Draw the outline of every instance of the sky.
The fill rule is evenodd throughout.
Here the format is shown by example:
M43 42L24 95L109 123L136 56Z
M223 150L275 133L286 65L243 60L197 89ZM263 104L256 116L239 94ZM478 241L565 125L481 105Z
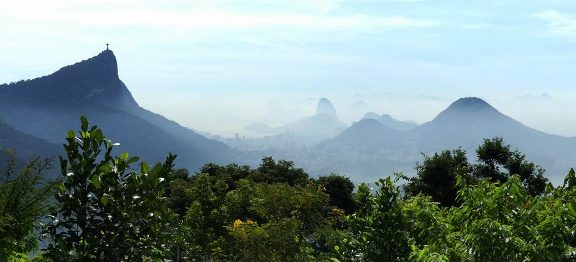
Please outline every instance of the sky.
M62 67L97 55L109 43L119 62L119 75L140 105L193 129L223 136L252 136L243 127L259 121L276 127L313 114L318 99L325 96L332 101L341 119L347 123L357 121L366 112L387 113L400 120L429 121L457 98L471 96L481 97L505 114L541 131L567 136L576 136L576 2L572 0L489 0L483 1L435 0L185 0L146 1L142 0L42 0L12 1L0 0L0 84L51 74Z

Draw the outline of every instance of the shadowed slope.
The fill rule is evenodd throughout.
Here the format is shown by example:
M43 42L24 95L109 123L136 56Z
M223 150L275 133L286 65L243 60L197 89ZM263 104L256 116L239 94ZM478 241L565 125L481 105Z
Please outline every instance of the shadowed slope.
M148 161L162 161L169 151L179 155L178 164L191 168L197 168L207 162L224 162L230 160L233 152L221 142L208 139L159 115L139 107L130 92L118 76L118 67L113 51L107 50L94 57L63 68L50 75L30 80L0 86L0 116L7 124L24 133L58 144L62 142L68 129L76 129L79 125L79 115L85 115L92 123L101 127L110 139L121 143L120 150L130 152Z

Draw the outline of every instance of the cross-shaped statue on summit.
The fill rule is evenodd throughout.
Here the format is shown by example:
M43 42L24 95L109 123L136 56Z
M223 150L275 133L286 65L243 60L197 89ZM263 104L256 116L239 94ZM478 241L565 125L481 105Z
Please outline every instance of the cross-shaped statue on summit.
M106 50L109 50L108 46L110 45L107 43L106 46L107 47Z

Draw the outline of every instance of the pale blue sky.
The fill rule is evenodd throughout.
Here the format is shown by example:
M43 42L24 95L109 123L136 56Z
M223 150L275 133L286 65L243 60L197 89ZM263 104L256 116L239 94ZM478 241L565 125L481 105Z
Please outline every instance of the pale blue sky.
M243 126L259 120L279 124L313 113L316 100L326 96L333 102L344 122L354 121L367 111L391 114L398 118L427 122L452 101L463 96L479 96L509 115L533 127L551 133L576 136L576 1L548 0L454 1L414 0L317 0L191 1L89 0L33 1L1 1L0 10L0 84L45 75L61 67L97 55L108 41L119 62L120 76L141 105L193 128L227 136L237 132L244 135ZM286 119L276 119L272 111L284 115Z

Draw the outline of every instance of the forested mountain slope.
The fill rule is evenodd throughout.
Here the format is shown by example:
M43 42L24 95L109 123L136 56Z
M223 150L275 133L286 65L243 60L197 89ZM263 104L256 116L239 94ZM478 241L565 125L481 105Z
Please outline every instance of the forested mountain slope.
M121 144L122 151L138 152L142 158L148 161L157 161L162 159L169 151L179 155L179 164L194 169L207 162L225 162L232 159L232 150L220 142L208 139L159 115L140 107L119 77L116 58L111 50L105 50L96 56L73 65L67 66L50 75L9 84L0 85L0 117L6 124L23 133L57 144L62 143L67 130L78 125L80 115L85 115L92 122L108 130L110 139Z

